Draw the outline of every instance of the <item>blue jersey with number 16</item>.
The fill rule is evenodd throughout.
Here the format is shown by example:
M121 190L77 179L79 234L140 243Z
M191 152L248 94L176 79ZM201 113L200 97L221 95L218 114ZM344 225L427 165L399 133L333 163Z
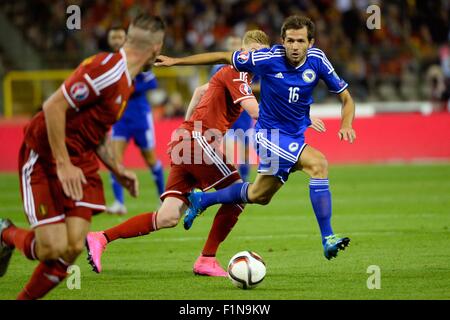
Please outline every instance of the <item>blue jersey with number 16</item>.
M259 108L259 117L256 127L258 129L279 129L281 133L294 136L302 135L311 123L309 115L310 106L313 102L312 93L320 78L325 82L330 92L340 93L346 89L348 84L336 74L333 67L321 49L313 48L308 49L306 59L302 65L295 67L288 62L285 48L281 45L276 45L271 48L251 52L243 51L237 51L233 53L232 60L233 66L238 70L260 76L261 82L261 98Z

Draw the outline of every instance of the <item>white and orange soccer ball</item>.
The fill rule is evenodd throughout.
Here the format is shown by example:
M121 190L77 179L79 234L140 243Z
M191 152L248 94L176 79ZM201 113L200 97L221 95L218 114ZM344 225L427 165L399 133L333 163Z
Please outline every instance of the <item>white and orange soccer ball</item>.
M249 289L254 288L260 284L264 280L266 273L266 267L264 262L261 256L254 252L250 251L241 251L233 256L230 260L228 266L228 276L236 287L243 289Z

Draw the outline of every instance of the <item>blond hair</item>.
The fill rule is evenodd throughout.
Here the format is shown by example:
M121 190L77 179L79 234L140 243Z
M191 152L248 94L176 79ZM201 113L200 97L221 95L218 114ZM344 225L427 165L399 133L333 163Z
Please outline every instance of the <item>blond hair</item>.
M243 38L242 43L244 47L250 44L251 43L257 43L263 45L270 46L270 41L268 35L264 32L260 30L250 30L245 33Z
M147 49L148 46L156 42L161 42L165 29L165 25L163 21L160 17L156 16L152 16L147 14L139 14L131 23L128 29L126 43L127 44L143 50Z

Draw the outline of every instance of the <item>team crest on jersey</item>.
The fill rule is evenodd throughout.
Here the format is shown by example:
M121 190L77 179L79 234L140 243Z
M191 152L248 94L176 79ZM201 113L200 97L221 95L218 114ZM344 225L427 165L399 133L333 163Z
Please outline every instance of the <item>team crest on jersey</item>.
M87 98L89 94L89 89L87 85L85 83L81 82L77 82L71 86L70 90L70 94L73 99L77 101L81 101Z
M247 51L242 51L244 52L240 52L237 58L237 61L242 64L246 63L248 61L249 57L249 52Z
M291 142L293 143L289 144L289 147L288 147L291 152L294 152L298 150L299 146L300 145L296 142Z
M311 69L306 69L302 74L302 78L305 82L309 83L313 82L316 78L316 73Z
M245 95L250 95L252 94L252 90L250 86L246 83L242 83L239 88L240 92Z

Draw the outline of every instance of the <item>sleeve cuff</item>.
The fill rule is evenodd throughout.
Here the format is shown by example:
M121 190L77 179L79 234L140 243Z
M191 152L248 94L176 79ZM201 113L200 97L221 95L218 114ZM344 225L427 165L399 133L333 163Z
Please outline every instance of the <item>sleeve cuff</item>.
M328 90L333 93L338 94L342 92L348 87L348 82L344 87L337 91L336 91Z
M79 109L78 109L68 93L65 87L65 86L64 82L61 86L61 89L66 100L71 107L77 111L79 111Z

